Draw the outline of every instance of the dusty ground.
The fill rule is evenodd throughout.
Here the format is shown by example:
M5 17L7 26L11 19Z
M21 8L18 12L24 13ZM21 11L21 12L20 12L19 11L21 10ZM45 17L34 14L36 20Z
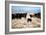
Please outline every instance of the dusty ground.
M27 19L23 18L19 19L13 19L12 22L12 28L35 28L40 27L41 19L36 17L32 17L31 19L33 20L31 22L27 22Z

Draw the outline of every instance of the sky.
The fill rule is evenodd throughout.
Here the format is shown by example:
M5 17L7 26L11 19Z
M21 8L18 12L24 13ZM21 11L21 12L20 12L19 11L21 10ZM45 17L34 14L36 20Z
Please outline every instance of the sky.
M12 13L37 13L41 11L40 7L35 7L23 6L12 6L11 10L12 8Z

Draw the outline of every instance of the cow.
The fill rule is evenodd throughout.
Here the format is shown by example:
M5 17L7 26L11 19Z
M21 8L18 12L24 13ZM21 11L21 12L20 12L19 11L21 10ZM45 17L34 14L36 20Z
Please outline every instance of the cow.
M28 18L27 21L28 23L30 21L31 23L32 19Z
M15 13L17 14L12 14L12 19L16 19L14 18L18 19L21 19L22 17L26 18L27 13Z

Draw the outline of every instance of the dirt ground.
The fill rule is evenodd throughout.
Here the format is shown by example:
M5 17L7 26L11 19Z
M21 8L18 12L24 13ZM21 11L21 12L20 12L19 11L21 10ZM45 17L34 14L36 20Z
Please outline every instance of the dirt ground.
M36 17L32 17L31 19L33 20L31 22L27 22L27 19L23 18L19 19L13 19L12 22L12 27L13 29L20 28L35 28L40 27L41 23L41 19Z

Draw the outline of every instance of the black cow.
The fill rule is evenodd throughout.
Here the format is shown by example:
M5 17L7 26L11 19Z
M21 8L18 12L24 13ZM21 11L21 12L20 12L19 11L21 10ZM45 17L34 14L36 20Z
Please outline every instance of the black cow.
M28 18L27 21L28 23L30 21L31 23L32 19Z
M12 14L12 19L16 19L14 18L18 19L21 19L22 17L26 18L27 13L15 13L17 14Z

